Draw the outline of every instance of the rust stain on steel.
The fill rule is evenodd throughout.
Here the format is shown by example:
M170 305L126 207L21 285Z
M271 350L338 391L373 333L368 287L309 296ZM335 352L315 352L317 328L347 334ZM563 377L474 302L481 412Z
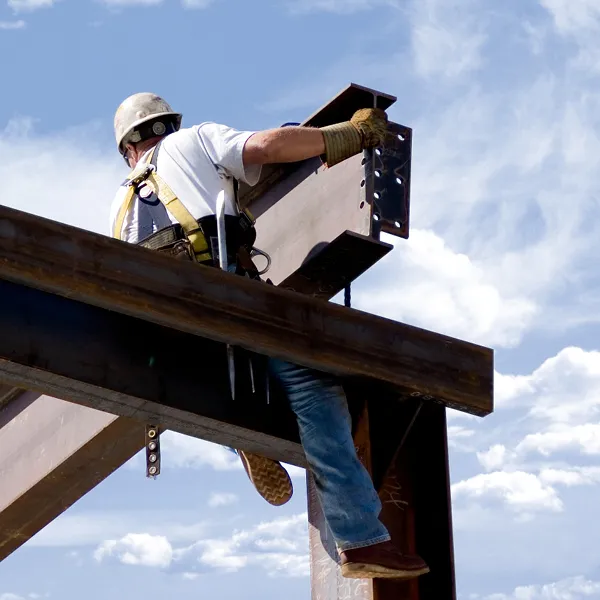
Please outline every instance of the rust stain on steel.
M0 411L22 394L25 390L8 385L0 384ZM0 418L0 428L2 425L2 421Z
M393 598L399 600L436 600L440 598L455 600L456 594L447 440L446 435L445 407L425 402L416 413L420 401L406 400L399 402L369 402L374 476L383 507L381 518L390 532L393 542L405 551L418 553L430 566L430 573L406 582L379 580L376 587L376 599Z
M383 318L333 304L210 268L172 259L167 256L96 234L4 207L0 207L0 278L203 337L249 348L255 351L332 372L372 377L398 387L400 393L419 392L477 415L485 415L492 411L493 352L486 348ZM295 344L286 342L291 335Z

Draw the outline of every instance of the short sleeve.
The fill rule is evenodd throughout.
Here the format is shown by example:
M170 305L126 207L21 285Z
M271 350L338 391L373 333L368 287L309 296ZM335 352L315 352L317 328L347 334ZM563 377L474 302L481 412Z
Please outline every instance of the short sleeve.
M227 173L236 179L252 186L256 184L260 178L262 167L257 165L244 166L243 153L246 142L255 132L251 131L240 131L224 125L208 122L197 126L197 131L210 158L214 164L223 168Z

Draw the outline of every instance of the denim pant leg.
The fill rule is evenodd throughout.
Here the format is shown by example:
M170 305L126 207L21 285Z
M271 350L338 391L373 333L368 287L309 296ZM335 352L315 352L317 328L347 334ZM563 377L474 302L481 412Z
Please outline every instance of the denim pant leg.
M298 422L301 441L306 455L325 517L340 551L389 540L391 536L378 518L381 511L381 503L368 472L358 458L352 436L351 419L344 391L334 377L324 373L276 359L270 359L269 366L271 373L282 385Z

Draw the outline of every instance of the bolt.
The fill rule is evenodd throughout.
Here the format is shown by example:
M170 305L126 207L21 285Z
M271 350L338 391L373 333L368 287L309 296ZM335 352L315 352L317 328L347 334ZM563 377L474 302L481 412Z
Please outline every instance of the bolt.
M149 474L151 475L155 475L157 472L157 467L153 466L152 465L149 469Z
M151 454L148 460L153 463L156 462L157 458L158 457L154 454Z
M156 437L156 430L152 429L151 428L148 432L148 437L152 438Z
M151 442L148 446L149 450L152 451L156 450L157 446L156 442Z

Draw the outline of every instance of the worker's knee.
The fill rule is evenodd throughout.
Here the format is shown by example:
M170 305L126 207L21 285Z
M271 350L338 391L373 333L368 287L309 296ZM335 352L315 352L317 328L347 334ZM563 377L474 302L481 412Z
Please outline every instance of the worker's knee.
M280 383L290 403L291 408L301 420L305 420L306 427L311 428L324 426L335 428L339 426L346 428L350 422L350 417L346 397L343 389L336 377L326 373L277 359L270 359L269 368L272 374Z

